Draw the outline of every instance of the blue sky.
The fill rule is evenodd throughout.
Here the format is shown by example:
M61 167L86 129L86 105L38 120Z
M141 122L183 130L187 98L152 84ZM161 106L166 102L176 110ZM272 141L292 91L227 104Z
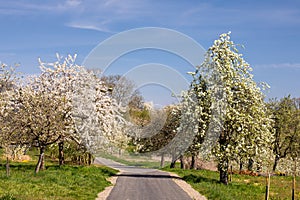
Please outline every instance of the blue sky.
M241 52L246 60L254 68L255 81L266 81L272 87L267 93L268 98L284 96L290 94L295 97L300 97L300 83L299 79L300 73L300 1L296 0L291 1L273 0L232 1L212 0L183 1L171 0L162 1L138 0L87 0L83 1L77 0L57 0L47 1L33 0L29 1L21 0L10 1L0 0L0 22L1 26L0 49L0 62L12 65L20 62L20 71L27 73L39 73L37 58L50 62L55 60L55 52L64 55L78 53L78 63L81 63L93 48L106 39L120 32L135 28L148 27L159 27L172 29L187 35L195 40L206 49L212 44L219 34L230 31L234 42L246 46ZM114 63L115 68L129 67L151 62L161 63L188 71L194 70L191 66L165 53L157 51L145 51L130 54ZM159 97L167 94L156 86L156 97L153 97L153 91L149 93L147 98L159 101ZM156 102L161 104L165 102Z

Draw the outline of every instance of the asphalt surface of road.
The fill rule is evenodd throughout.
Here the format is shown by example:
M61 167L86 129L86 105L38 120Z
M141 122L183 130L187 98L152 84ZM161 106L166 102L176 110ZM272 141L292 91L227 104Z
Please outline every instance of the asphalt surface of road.
M178 186L172 179L178 177L171 177L168 173L153 169L148 169L131 166L126 166L122 164L106 159L102 158L96 158L94 163L99 163L118 170L122 172L118 176L117 182L107 199L108 200L191 200L187 193Z

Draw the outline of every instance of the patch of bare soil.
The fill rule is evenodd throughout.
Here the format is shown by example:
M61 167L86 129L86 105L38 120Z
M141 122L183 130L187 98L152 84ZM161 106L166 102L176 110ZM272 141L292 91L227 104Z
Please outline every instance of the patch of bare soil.
M204 169L212 171L218 171L217 165L216 162L212 161L198 160L197 161L197 168L200 169Z
M28 155L20 155L13 158L11 157L13 156L9 155L4 154L2 157L3 160L6 160L7 157L10 161L11 160L19 162L26 162L31 161L31 157Z

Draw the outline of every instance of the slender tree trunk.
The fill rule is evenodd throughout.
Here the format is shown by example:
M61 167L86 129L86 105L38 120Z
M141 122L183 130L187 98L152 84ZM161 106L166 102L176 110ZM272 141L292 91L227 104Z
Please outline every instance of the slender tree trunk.
M171 168L175 168L175 166L176 160L174 161L172 161L170 167Z
M295 200L295 196L296 182L296 176L294 173L292 183L292 200Z
M244 161L240 160L239 165L239 172L241 173L243 169L243 162Z
M65 165L64 164L64 150L63 152L64 148L64 142L62 141L58 143L59 151L59 166Z
M268 173L266 177L266 189L265 196L265 200L269 200L269 196L270 186L270 173Z
M273 166L273 171L275 171L277 167L278 163L280 159L279 155L276 155L275 158Z
M298 160L294 159L294 172L293 176L292 191L292 200L295 200L295 194L296 190L295 192L296 188L296 179L297 165L297 161Z
M184 156L182 154L180 157L180 168L183 169L184 169Z
M253 159L250 158L248 161L248 167L247 167L249 171L253 171L253 165L254 163Z
M219 168L220 176L220 182L226 185L228 185L228 160L222 160L224 161L220 163L218 167Z
M221 168L220 171L220 182L226 185L228 185L228 166L227 169Z
M230 169L230 176L229 181L232 182L232 180L233 168L231 164Z
M40 153L38 162L35 169L35 173L38 173L40 170L41 169L45 168L44 167L44 156L45 148L46 147L42 146L40 148Z
M190 169L196 169L197 168L196 159L196 155L192 155L192 157Z
M44 154L41 161L40 170L45 170L45 158Z
M176 160L174 155L172 155L172 159L171 163L170 168L175 168Z
M6 175L9 176L10 176L10 170L9 159L7 156L6 163Z
M162 153L161 156L160 168L163 168L164 166L164 153Z
M224 155L220 159L218 164L218 168L220 173L220 182L226 185L228 185L228 166L229 162L228 158ZM227 140L225 131L222 131L222 132L219 137L219 141L220 147L221 152L225 152L228 141Z
M90 153L88 153L88 165L91 165L92 163L92 154Z

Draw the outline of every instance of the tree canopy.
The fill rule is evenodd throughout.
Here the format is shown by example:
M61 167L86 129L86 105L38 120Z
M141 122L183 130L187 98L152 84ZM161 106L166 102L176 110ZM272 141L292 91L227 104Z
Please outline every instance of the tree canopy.
M247 159L254 158L265 150L269 145L272 140L271 127L271 120L267 112L263 94L253 79L250 66L246 63L241 54L238 53L237 46L230 40L230 33L220 35L219 39L215 40L214 44L208 49L204 63L198 67L195 73L191 73L194 78L190 91L195 92L186 97L190 99L195 96L189 104L190 110L197 112L191 117L196 117L197 121L195 130L203 137L212 137L211 133L217 133L216 144L212 150L212 153L218 161L218 166L220 173L220 182L227 184L228 180L228 166L230 161L237 158L242 159ZM207 89L203 91L203 82L199 81L202 76L207 85ZM198 126L198 123L205 125L208 121L209 128ZM210 103L205 102L210 99ZM207 115L211 118L203 117Z

